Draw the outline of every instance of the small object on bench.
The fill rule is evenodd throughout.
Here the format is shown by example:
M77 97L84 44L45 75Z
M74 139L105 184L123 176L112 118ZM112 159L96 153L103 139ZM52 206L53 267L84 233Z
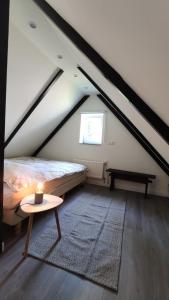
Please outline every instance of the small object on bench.
M145 198L147 197L148 189L148 184L153 182L152 181L151 179L155 179L156 177L155 175L142 173L128 171L122 170L112 169L110 168L105 171L108 172L110 177L111 177L110 190L113 190L114 188L114 180L117 179L121 179L125 180L132 181L145 184Z

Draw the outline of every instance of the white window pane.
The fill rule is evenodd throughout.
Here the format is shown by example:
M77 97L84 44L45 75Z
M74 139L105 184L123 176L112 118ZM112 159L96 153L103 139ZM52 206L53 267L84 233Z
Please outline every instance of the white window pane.
M81 118L80 137L80 143L97 144L101 144L102 142L103 121L103 114L101 113L93 113L89 114L85 113L87 114L81 114Z

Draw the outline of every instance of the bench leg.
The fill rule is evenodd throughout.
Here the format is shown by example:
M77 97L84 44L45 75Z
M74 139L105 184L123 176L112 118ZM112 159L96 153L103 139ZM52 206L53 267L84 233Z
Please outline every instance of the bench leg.
M114 177L112 175L111 177L110 190L110 191L114 189Z
M145 193L144 198L146 199L147 198L148 190L148 181L145 185Z

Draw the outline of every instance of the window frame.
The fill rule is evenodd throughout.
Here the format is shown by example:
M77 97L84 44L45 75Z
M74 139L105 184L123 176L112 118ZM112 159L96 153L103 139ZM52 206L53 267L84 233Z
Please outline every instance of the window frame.
M103 145L104 141L105 129L105 119L106 111L90 111L88 112L80 112L80 122L79 137L79 144L84 145L92 145L99 146ZM102 114L102 132L101 143L92 143L82 142L80 141L81 129L81 116L86 114L89 115L91 114L92 115Z

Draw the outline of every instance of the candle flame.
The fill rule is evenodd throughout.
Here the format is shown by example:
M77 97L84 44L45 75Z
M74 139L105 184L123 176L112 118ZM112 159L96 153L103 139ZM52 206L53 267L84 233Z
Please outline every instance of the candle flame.
M39 193L43 193L43 187L44 187L42 182L39 182L37 185L37 192Z

